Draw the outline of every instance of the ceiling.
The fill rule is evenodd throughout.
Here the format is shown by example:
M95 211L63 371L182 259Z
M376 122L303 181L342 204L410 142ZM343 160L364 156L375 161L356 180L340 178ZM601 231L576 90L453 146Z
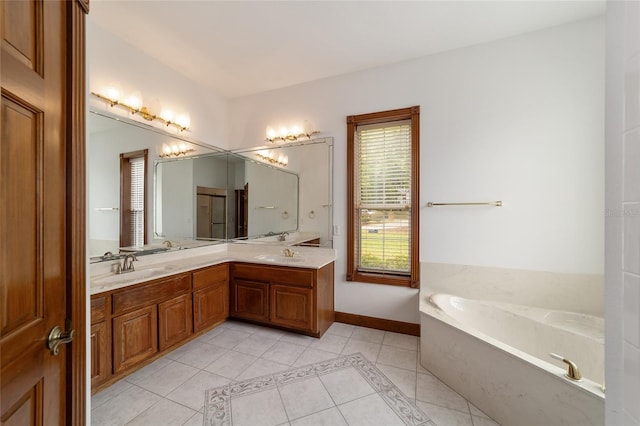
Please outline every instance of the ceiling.
M603 14L606 2L599 0L567 1L526 1L514 0L492 1L287 1L197 1L93 0L91 6L90 21L196 82L227 98L234 98L417 58L426 55L494 40Z

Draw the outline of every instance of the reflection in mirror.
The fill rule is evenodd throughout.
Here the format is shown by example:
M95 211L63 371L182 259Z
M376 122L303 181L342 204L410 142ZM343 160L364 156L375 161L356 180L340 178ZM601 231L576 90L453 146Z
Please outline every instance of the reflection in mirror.
M321 246L332 247L332 137L284 145L274 145L232 153L209 145L179 137L125 118L112 116L107 113L90 111L87 122L87 197L89 209L88 243L91 261L111 260L105 253L117 255L123 248L120 242L121 214L120 154L148 149L144 212L147 240L144 249L150 252L167 249L163 242L175 249L232 240L252 242L270 241L267 234L288 232L299 236L316 235ZM160 158L163 146L183 143L194 150L191 155L174 158ZM260 151L271 150L276 159L281 155L288 158L287 166L276 166L256 155ZM127 250L140 250L140 247L123 247Z
M217 149L166 133L159 129L120 117L111 116L103 112L95 112L91 111L87 119L87 200L89 208L88 216L89 252L92 261L97 260L106 253L118 254L121 247L130 245L121 243L121 215L129 209L121 207L121 154L148 150L146 176L141 176L142 181L146 180L146 194L142 194L142 212L136 211L142 218L139 223L146 224L147 245L162 247L162 240L154 239L153 220L153 201L154 175L153 164L162 152L162 147L174 144L183 144L188 148L194 149L193 154L214 153Z
M275 144L263 147L246 150L235 153L245 158L245 163L254 164L267 161L264 157L276 159L283 158L287 159L286 166L274 166L274 168L286 170L297 175L299 180L299 198L297 202L297 210L286 211L289 216L288 220L292 220L291 214L295 212L297 219L297 232L315 234L319 239L319 246L332 247L333 223L332 211L333 195L332 189L333 163L333 138L327 137L301 142L282 145ZM270 232L281 232L286 229L287 221L285 212L282 208L279 213L273 211L269 212L263 211L262 214L270 216L269 226L263 227L259 220L250 221L254 228L249 230L249 235L254 237L264 235ZM261 186L258 195L250 186L249 191L249 212L260 212L260 206L276 207L275 203L276 195L266 199L262 194L269 194L269 189L274 187L275 182L256 180ZM286 203L287 191L280 193L280 203ZM276 229L275 224L281 224L280 228ZM253 199L253 194L259 198Z

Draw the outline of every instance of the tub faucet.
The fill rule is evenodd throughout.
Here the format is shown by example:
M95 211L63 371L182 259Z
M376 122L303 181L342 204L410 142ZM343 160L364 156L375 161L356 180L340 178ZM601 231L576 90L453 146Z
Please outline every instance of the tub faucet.
M290 234L289 233L285 231L286 232L282 232L278 237L278 241L282 241L281 242L286 240L286 236Z
M123 262L122 265L118 264L116 272L116 274L120 274L129 272L133 272L135 270L133 262L137 260L136 256L133 254L128 254L123 258Z
M576 381L582 381L582 375L578 368L576 364L570 360L560 355L553 353L548 354L553 358L563 362L567 364L567 373L564 375L571 380Z

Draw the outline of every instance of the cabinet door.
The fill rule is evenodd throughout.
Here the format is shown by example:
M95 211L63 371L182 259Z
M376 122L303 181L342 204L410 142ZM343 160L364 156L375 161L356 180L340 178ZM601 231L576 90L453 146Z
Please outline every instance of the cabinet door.
M229 316L229 286L228 281L224 281L213 284L209 287L193 292L194 331L197 332L225 319Z
M158 304L159 328L159 347L161 351L181 341L192 334L192 307L190 294L188 293Z
M113 372L116 373L122 371L135 364L155 354L158 350L157 321L157 305L153 305L113 318Z
M311 289L275 284L271 284L271 322L278 325L311 331L315 331L313 321L313 293Z
M107 326L105 321L91 325L90 339L91 349L91 368L90 372L91 378L91 383L92 387L104 382L109 376L110 372L110 343L108 340Z
M233 316L265 322L269 320L269 285L265 283L235 279L232 283L231 312Z

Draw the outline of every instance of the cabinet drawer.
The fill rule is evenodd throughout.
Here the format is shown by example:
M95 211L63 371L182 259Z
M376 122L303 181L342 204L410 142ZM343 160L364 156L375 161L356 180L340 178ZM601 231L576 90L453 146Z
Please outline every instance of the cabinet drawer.
M173 297L182 292L190 290L191 286L191 274L184 274L164 279L163 279L138 287L113 294L112 299L114 315L139 307L154 304Z
M101 296L97 297L92 297L90 302L91 312L91 324L93 324L102 321L106 318L107 310L107 296Z
M203 270L197 271L193 273L193 289L198 290L204 288L221 281L228 281L229 277L228 264L214 266Z
M260 265L240 264L233 264L233 278L241 278L255 281L272 282L276 282L284 284L289 284L308 287L312 287L314 280L314 270L284 267L277 267Z

